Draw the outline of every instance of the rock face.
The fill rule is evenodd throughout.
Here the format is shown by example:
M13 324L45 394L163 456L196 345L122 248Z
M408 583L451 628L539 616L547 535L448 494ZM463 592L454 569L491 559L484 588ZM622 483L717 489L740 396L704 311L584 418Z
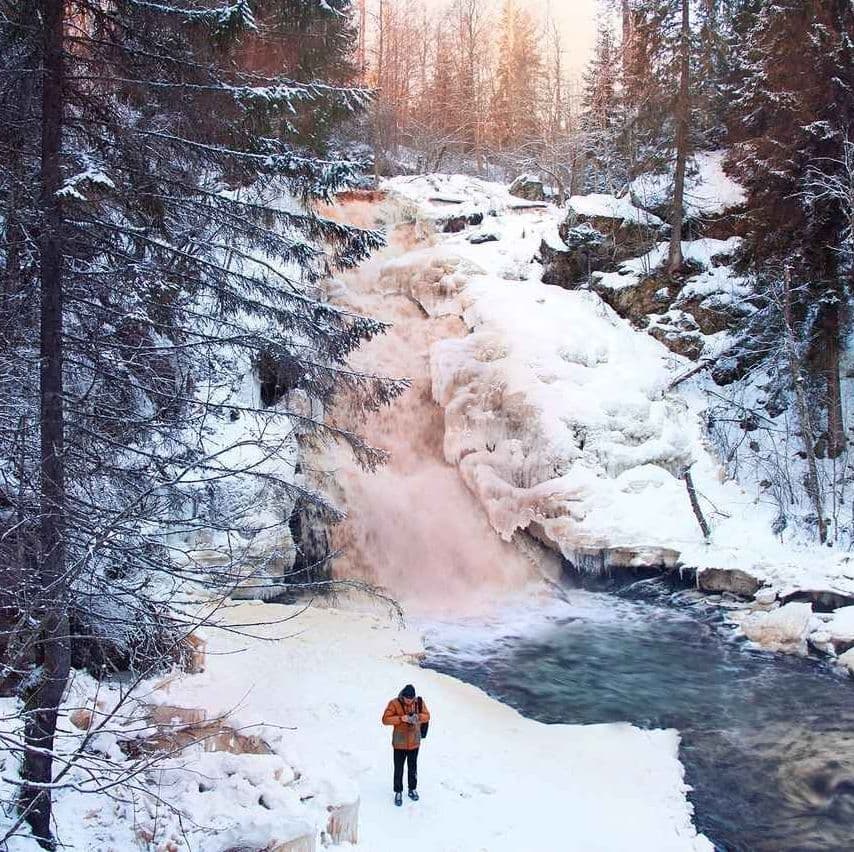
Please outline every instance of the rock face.
M810 631L812 616L812 606L807 603L790 603L770 612L754 612L747 616L741 623L742 630L749 639L770 650L803 655L807 654L807 637Z
M546 195L543 183L536 175L524 174L517 177L511 184L509 188L510 194L529 201L541 202L546 200Z
M557 226L562 245L544 241L539 252L545 268L543 278L545 283L571 289L589 280L592 272L615 271L621 262L650 251L665 224L654 215L632 205L629 201L605 195L590 195L570 197L566 218Z

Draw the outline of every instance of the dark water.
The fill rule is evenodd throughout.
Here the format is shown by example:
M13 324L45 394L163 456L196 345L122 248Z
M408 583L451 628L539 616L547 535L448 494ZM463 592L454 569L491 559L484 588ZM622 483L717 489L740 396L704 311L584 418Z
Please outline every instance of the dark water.
M641 600L636 589L625 595L569 591L569 601L505 613L493 622L455 622L432 627L426 665L478 686L528 716L549 723L589 723L628 721L642 727L675 727L682 735L681 757L692 792L696 825L722 850L854 851L854 682L816 661L753 652L732 637L708 607L679 594L680 606L662 589L647 585Z

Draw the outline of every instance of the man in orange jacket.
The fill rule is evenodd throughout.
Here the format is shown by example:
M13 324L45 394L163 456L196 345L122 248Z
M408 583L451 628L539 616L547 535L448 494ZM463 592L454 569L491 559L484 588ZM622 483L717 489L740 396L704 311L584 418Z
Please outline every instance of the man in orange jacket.
M430 713L422 699L416 697L415 688L410 683L402 689L397 698L389 702L382 717L382 724L393 726L392 742L394 771L393 778L395 806L402 806L403 774L404 763L407 764L408 795L411 800L418 801L417 784L417 759L422 737L421 726L430 721Z

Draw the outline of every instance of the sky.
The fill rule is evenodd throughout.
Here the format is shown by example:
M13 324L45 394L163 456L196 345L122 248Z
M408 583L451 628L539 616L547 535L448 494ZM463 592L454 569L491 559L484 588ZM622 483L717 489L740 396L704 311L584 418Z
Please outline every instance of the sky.
M517 0L520 6L541 15L548 10L560 25L566 47L564 60L566 68L571 75L581 75L592 53L596 34L596 22L600 12L601 0ZM443 7L448 5L448 0L422 0L427 6ZM499 9L503 0L486 0L487 4ZM368 0L369 9L376 6L378 0ZM498 14L494 18L496 27L498 24Z
M568 69L573 73L580 74L584 69L591 55L595 40L597 19L600 13L598 0L522 0L521 5L532 10L550 8L551 14L560 24L566 47L565 61Z

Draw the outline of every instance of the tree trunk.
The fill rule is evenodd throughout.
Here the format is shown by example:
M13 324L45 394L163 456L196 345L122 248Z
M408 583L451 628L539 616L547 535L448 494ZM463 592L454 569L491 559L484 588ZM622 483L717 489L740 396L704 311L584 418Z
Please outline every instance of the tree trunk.
M64 100L63 81L63 54L64 0L41 0L43 48L40 251L41 323L40 338L41 502L39 570L40 591L39 634L37 650L39 669L25 695L25 750L21 774L24 782L19 805L41 846L49 850L56 847L51 832L51 794L48 786L52 779L52 754L58 711L70 669L70 647L67 610L67 587L64 534L64 507L65 499L63 446L64 428L62 326L63 297L63 216L58 191L61 186L61 150Z
M701 529L704 539L708 541L710 534L710 529L699 504L696 491L690 471L690 469L686 469L683 474L683 479L685 481L691 507Z
M634 37L634 27L633 12L629 0L622 0L621 7L622 18L621 22L622 26L622 44L621 46L624 77L628 77L628 72L633 66L634 59L632 53L632 45Z
M783 303L786 353L795 396L797 410L807 464L806 488L816 515L820 542L824 545L827 535L827 525L824 517L823 500L815 455L815 442L807 399L804 391L801 365L797 350L791 301L791 274L788 268L784 271L784 286Z
M839 367L840 353L840 302L836 300L823 306L820 328L821 332L820 345L822 368L825 377L827 398L826 403L827 411L828 455L831 459L839 457L845 449L846 442L842 408Z
M680 81L676 120L676 163L673 204L671 219L671 234L668 261L668 272L673 275L683 267L683 258L681 246L684 209L684 188L690 133L690 99L689 95L690 75L690 31L689 0L682 0L682 13L680 59Z

